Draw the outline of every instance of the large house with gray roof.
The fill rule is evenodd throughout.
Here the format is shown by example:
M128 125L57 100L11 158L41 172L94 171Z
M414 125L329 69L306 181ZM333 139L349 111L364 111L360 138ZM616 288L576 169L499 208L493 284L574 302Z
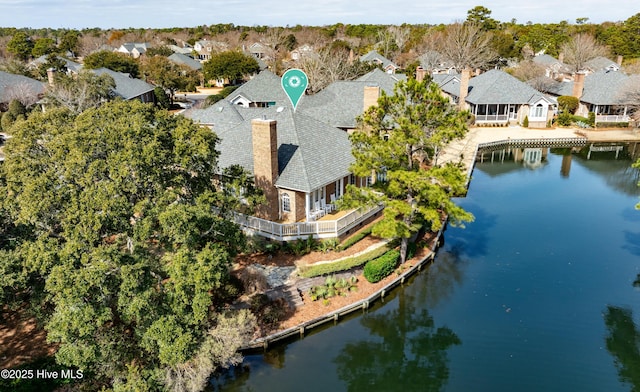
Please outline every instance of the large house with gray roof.
M555 110L555 102L536 90L512 76L500 70L491 70L471 78L470 70L465 70L459 75L434 75L434 80L441 88L444 93L463 109L468 109L474 116L476 125L492 125L522 124L527 117L530 128L544 128L553 117Z
M569 82L560 82L549 85L547 89L549 93L556 97L563 96L573 96L579 99L579 105L576 114L587 118L590 112L595 113L595 124L612 123L622 123L629 122L632 109L639 105L637 92L640 88L640 75L628 75L621 71L609 70L601 70L587 75L578 73L574 76L574 80Z
M357 210L340 217L334 217L334 202L343 195L348 184L367 186L371 178L357 178L349 174L349 167L353 161L348 133L345 129L355 127L354 118L369 105L375 104L381 88L371 82L335 82L333 88L321 94L303 97L295 111L281 88L281 79L269 71L264 71L226 98L206 109L190 111L184 114L199 123L210 127L221 138L219 163L220 169L239 164L253 174L257 186L265 193L267 201L254 217L237 215L238 222L262 235L281 240L303 238L310 234L318 238L339 237L361 222L380 211L379 207L364 211ZM341 116L327 113L339 107L346 107L349 100L360 101ZM336 123L343 124L344 128L336 127Z

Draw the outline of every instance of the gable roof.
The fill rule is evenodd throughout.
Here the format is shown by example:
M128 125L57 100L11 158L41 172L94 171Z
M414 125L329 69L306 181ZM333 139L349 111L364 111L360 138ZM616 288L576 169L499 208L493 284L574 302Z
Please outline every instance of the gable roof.
M45 88L45 84L37 80L25 76L8 73L0 71L0 102L6 102L13 98L11 90L15 88L20 88L24 87L32 91L36 95L44 93Z
M387 69L387 67L391 66L395 69L400 68L390 60L377 52L377 51L373 50L360 57L360 62L377 62L382 65L383 69Z
M545 98L542 94L527 84L508 74L499 70L493 69L470 79L469 84L469 92L465 100L472 104L529 104ZM459 91L453 95L459 96Z
M360 77L356 80L365 82L374 83L379 86L388 95L392 95L396 83L400 81L406 81L408 77L404 74L389 74L377 68L370 72Z
M174 53L167 58L177 64L185 65L194 70L202 70L202 64L198 61L187 55L180 53Z
M222 168L237 164L253 173L252 129L251 120L257 118L266 118L276 120L277 128L279 176L275 184L278 187L305 192L309 192L349 174L348 168L353 161L351 146L347 133L300 112L293 113L292 108L244 108L231 105L227 103L213 105L218 108L209 112L209 120L212 120L214 132L222 139L219 146L220 153L218 164ZM230 122L241 119L235 126ZM221 119L213 119L217 114ZM191 116L196 120L198 116Z
M75 62L60 56L56 56L57 59L63 61L65 64L65 66L69 72L77 73L83 68L83 64L77 63ZM28 66L37 66L46 63L48 55L42 55L31 62Z
M600 56L590 60L585 63L585 67L593 72L597 72L603 70L611 70L616 71L620 70L620 66L615 62L607 58Z
M291 106L289 99L281 87L281 78L269 70L264 70L242 85L227 97L229 101L233 101L240 96L245 98L252 102L274 102L279 106ZM304 96L301 100L305 100Z
M105 68L100 68L91 71L98 75L108 74L114 79L116 86L114 92L116 95L126 100L134 99L144 94L154 90L154 86L139 79L133 78L127 73L121 73Z

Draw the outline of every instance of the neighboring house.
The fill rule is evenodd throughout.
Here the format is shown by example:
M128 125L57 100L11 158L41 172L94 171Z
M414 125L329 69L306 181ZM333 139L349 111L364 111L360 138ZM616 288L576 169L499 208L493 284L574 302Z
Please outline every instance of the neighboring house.
M545 76L549 78L558 79L566 79L570 80L572 73L569 67L560 60L553 57L547 54L538 54L532 58L532 62L538 65L544 67L545 71Z
M440 74L453 74L457 73L455 67L451 62L444 60L443 56L439 52L435 51L428 51L418 57L418 60L421 68L429 74L433 75Z
M167 58L177 64L182 65L186 65L191 69L199 72L202 68L202 62L198 61L187 55L179 53L174 53Z
M393 74L400 68L390 60L380 54L377 51L373 50L360 57L360 62L371 62L381 66L384 71Z
M289 99L281 87L281 78L268 70L264 70L255 76L248 82L242 85L228 96L227 99L231 104L247 108L268 107L281 106L289 104ZM303 96L302 100L306 99Z
M197 54L199 60L206 61L210 59L213 54L228 50L228 46L226 43L218 41L212 41L206 39L195 42L193 49Z
M0 71L0 110L5 111L10 101L14 99L25 100L29 103L35 103L43 96L45 89L45 84L37 80L25 76L8 73Z
M183 45L185 46L172 45L168 45L168 49L169 47L174 53L178 53L184 55L186 55L192 57L193 51L194 53L194 48L187 44Z
M117 96L125 100L132 100L137 99L146 103L155 103L155 95L153 91L156 87L142 80L131 77L130 74L117 72L106 68L100 68L91 71L98 75L107 74L114 79L116 86L113 92Z
M450 98L463 109L467 109L474 115L476 124L489 124L504 125L517 123L521 125L526 117L530 128L544 128L552 118L555 112L555 103L541 93L514 77L502 71L494 69L472 78L470 70L465 70L459 75L444 75L440 78L433 79Z
M576 74L573 81L556 83L549 89L549 93L556 97L563 96L573 96L579 99L580 103L576 112L578 116L588 117L590 112L594 112L596 124L609 123L622 123L630 121L631 109L640 106L640 95L636 92L640 91L640 75L628 75L622 72L601 70L590 74Z
M581 73L588 74L597 72L602 71L621 71L622 56L618 56L618 61L616 62L604 57L600 56L586 62L584 68Z
M291 60L298 61L305 57L307 57L313 54L314 53L314 49L309 45L305 44L291 51L290 56L291 56Z
M268 60L269 58L268 53L269 55L269 49L264 45L262 43L256 42L249 46L248 51L251 55L257 59L263 59Z
M56 56L58 60L62 60L65 64L65 70L58 70L59 72L62 71L69 75L74 74L78 74L83 67L83 65L70 60L66 58L60 56ZM43 64L47 62L48 55L44 55L37 58L28 64L28 68L36 68Z
M115 51L126 54L134 58L138 58L146 53L146 52L151 46L147 43L124 43Z

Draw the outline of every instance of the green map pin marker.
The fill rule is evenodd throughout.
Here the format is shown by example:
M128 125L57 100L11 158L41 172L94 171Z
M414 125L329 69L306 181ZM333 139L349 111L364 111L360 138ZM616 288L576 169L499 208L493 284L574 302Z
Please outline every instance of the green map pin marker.
M297 105L299 101L304 94L308 85L308 77L302 70L298 69L290 69L283 74L281 81L282 87L286 94L289 98L292 104L295 111Z

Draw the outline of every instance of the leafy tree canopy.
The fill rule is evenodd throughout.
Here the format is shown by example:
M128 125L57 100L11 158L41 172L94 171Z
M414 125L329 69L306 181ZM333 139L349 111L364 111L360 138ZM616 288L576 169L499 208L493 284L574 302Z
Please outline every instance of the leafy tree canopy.
M405 261L408 239L424 224L434 231L441 227L443 214L448 215L450 222L456 224L472 220L472 215L456 205L450 198L464 192L465 176L460 166L451 164L435 167L435 159L440 149L450 141L463 136L467 131L466 121L468 117L466 113L460 112L442 96L437 84L410 79L406 82L398 82L391 97L382 93L377 105L370 108L359 118L360 127L350 137L354 147L352 153L356 159L350 170L359 177L367 177L375 173L378 179L372 188L357 188L350 186L344 204L353 206L371 203L383 203L385 207L383 218L373 229L374 234L387 238L398 238L402 239L401 260Z
M244 238L236 225L228 221L219 211L227 211L228 195L219 195L212 180L217 171L217 136L182 116L175 116L138 101L113 101L77 114L65 109L53 108L15 124L13 138L9 139L5 148L6 160L0 168L0 247L0 299L29 302L33 311L39 313L48 333L48 340L59 345L55 358L60 365L82 368L88 377L113 384L116 390L130 390L134 384L151 391L166 383L163 373L190 375L192 366L198 368L200 384L215 367L237 360L234 349L250 332L251 319L231 315L220 318L213 299L227 279L230 260L243 244ZM230 347L223 347L207 338L221 323L239 333Z
M90 69L107 68L117 72L128 73L136 79L139 75L139 65L137 61L125 54L111 51L99 51L86 56L84 59L84 64L85 68Z
M245 76L259 71L259 66L255 58L246 55L238 51L226 51L212 56L203 66L203 72L206 80L219 79L227 79L233 83L244 78Z

